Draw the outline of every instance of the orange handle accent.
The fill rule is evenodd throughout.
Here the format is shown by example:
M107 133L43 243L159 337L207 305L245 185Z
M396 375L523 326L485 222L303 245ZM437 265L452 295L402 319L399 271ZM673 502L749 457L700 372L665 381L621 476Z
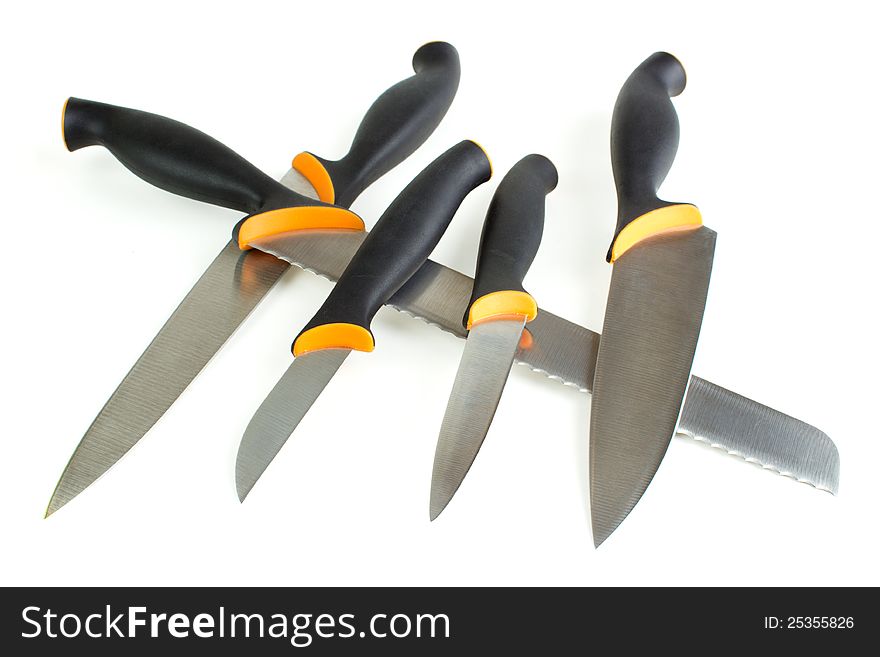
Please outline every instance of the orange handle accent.
M68 105L70 101L69 97L65 102L62 109L61 120L61 129L62 141L66 149L70 152L70 149L67 143L65 132L65 118L67 110Z
M367 352L373 351L375 345L372 334L366 329L358 325L345 323L332 323L318 326L302 333L295 341L293 347L293 353L295 357L314 351L337 348L341 348Z
M313 155L307 152L302 152L295 157L292 162L292 167L307 179L313 187L321 201L332 204L335 203L335 191L332 179L323 164Z
M610 262L614 262L628 250L640 242L650 237L663 233L681 230L688 230L696 228L702 225L702 220L700 212L694 205L686 204L680 204L664 207L648 212L635 219L623 228L613 243L612 248Z
M298 206L273 210L250 216L240 226L238 238L239 246L242 250L250 250L250 242L265 237L282 233L301 230L327 230L331 229L357 231L365 231L364 221L349 210L332 206Z
M525 316L527 322L532 321L537 315L538 309L537 304L533 297L526 292L509 290L490 293L478 298L470 307L467 325L468 331L474 325L486 320L517 316Z

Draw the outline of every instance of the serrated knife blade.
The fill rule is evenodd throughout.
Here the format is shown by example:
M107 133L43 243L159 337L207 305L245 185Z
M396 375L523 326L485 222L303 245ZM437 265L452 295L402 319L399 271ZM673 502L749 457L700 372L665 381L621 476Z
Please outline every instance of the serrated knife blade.
M692 376L677 432L680 437L700 440L731 454L761 465L771 471L789 473L790 478L836 494L839 465L837 449L830 437L813 426L730 391L707 380ZM528 326L531 341L519 345L514 362L578 392L591 394L600 338L600 334L541 308L536 318ZM429 260L386 304L408 315L462 338L468 334L460 322L470 300L473 278L443 265ZM346 267L339 253L325 260L322 254L334 249L327 237L314 236L315 245L310 254L287 252L291 244L281 235L251 243L257 248L335 281ZM758 422L757 418L773 417L773 423ZM810 459L803 459L803 453L813 454ZM733 399L737 400L736 408L729 407ZM773 455L772 461L766 460L769 453ZM786 437L777 441L777 435Z

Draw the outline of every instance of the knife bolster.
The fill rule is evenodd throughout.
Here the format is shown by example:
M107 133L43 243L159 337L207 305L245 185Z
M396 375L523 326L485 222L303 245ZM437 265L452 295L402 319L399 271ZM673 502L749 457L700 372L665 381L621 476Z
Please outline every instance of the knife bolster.
M370 331L356 324L344 323L331 323L317 326L301 333L293 343L292 351L295 357L314 351L329 349L346 349L367 352L374 351L374 340Z
M292 163L292 167L298 172L306 178L313 187L318 195L319 199L323 202L332 204L335 203L336 194L332 179L323 162L316 156L308 152L303 152L294 157Z
M511 290L493 292L482 296L472 303L468 312L467 327L469 331L475 324L492 319L516 316L525 316L527 322L532 321L537 315L538 309L537 304L533 297L526 292Z
M360 217L346 209L333 206L297 206L266 211L246 217L238 227L238 245L243 250L249 250L252 241L277 234L302 230L338 230L365 231L365 225Z
M696 206L689 204L675 204L650 211L632 220L620 231L612 244L610 262L613 263L632 247L644 240L659 234L673 231L694 229L702 225L702 221L700 213Z

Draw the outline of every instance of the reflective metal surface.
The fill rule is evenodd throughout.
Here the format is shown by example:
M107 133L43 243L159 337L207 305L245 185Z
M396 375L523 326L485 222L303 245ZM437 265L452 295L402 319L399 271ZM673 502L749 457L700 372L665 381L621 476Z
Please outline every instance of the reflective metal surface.
M242 252L234 241L230 241L191 290L117 388L82 439L61 476L46 511L47 517L66 504L116 463L155 424L286 270L288 265L257 251ZM307 179L291 168L280 180L283 185L316 200L317 193Z
M290 265L257 250L242 252L235 241L230 241L187 295L111 396L82 439L65 469L49 503L46 515L52 514L77 495L111 467L153 426L238 327Z
M582 391L590 392L599 341L598 334L542 309L528 327L533 340L517 351L516 360L533 370ZM461 337L467 334L461 322L472 291L473 279L445 266L429 260L416 273L389 301L388 305L414 317ZM345 233L329 231L313 231L308 233L290 233L262 238L251 243L257 248L334 281L340 276L366 235L362 233Z
M525 316L517 320L502 320L488 321L475 325L469 333L442 424L434 458L430 499L430 517L433 521L447 505L458 489L476 457L493 419L512 365L525 325Z
M663 234L644 240L622 255L614 265L594 381L590 428L590 478L591 510L594 542L597 547L613 532L639 500L656 472L674 433L683 402L702 321L713 259L716 234L708 228L701 228Z
M263 402L251 420L241 440L236 461L236 485L239 499L243 501L262 474L286 442L300 422L350 353L349 349L328 349L304 354L296 358Z
M840 462L838 451L832 440L817 428L692 375L679 425L679 431L722 450L785 476L834 494L838 491Z
M362 231L324 230L310 230L288 232L251 241L250 246L335 282L343 272L365 238L367 233Z
M582 392L591 392L600 339L599 334L542 309L528 327L533 341L518 350L515 359L517 363ZM471 295L473 278L430 260L393 296L388 305L460 337L466 336L461 320ZM288 261L320 274L334 281L338 279L365 234L355 234L338 240L339 234L322 235L315 233L307 239L314 243L307 246L307 240L300 243L284 235L262 240L255 246ZM695 435L689 423L691 417L703 417L706 423L700 430L725 438L716 442L727 451L743 455L748 460L761 463L763 450L756 451L752 437L738 432L728 433L730 426L722 414L704 415L700 406L713 392L725 390L707 381L702 382L707 388L707 394L688 394L679 430L683 435ZM817 442L819 436L825 436L818 429L779 413L781 423L787 420L786 431L797 438L778 447L791 450L786 461L799 466L799 453L823 449ZM791 472L796 479L812 483L814 474L811 470L796 469ZM757 412L776 412L754 402Z
M303 195L315 200L319 200L318 194L307 178L300 173L295 169L291 168L280 180L280 183L292 190Z

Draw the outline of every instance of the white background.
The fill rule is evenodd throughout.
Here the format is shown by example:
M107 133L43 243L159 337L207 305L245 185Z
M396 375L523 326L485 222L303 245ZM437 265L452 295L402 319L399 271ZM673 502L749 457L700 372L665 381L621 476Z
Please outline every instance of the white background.
M880 584L877 477L880 443L877 427L877 153L877 15L865 5L845 3L577 3L262 3L195 2L19 4L5 12L3 36L2 175L6 250L2 262L2 557L2 584L383 585ZM328 293L329 282L292 270L146 438L99 482L47 521L42 513L65 462L102 404L229 235L240 215L158 191L127 172L102 148L66 153L58 130L62 103L70 95L148 110L184 121L219 139L277 178L303 148L331 158L344 155L362 113L385 87L411 74L410 57L423 42L446 39L459 49L463 72L457 99L442 126L418 152L362 195L353 207L371 225L394 195L435 156L464 137L480 141L492 156L497 177L469 196L433 257L472 274L484 211L501 175L529 151L548 155L560 170L559 188L548 197L545 239L525 284L544 308L599 330L611 268L603 261L616 217L607 138L616 93L632 69L656 49L674 52L688 69L688 89L675 101L683 129L678 157L662 193L666 199L695 202L720 237L695 373L816 425L837 441L843 466L838 498L677 437L642 502L600 550L592 548L587 501L589 397L515 367L485 445L461 490L437 522L428 523L428 494L435 440L464 343L387 309L374 320L375 353L351 356L243 506L237 500L232 472L239 439L254 410L288 365L290 342Z

